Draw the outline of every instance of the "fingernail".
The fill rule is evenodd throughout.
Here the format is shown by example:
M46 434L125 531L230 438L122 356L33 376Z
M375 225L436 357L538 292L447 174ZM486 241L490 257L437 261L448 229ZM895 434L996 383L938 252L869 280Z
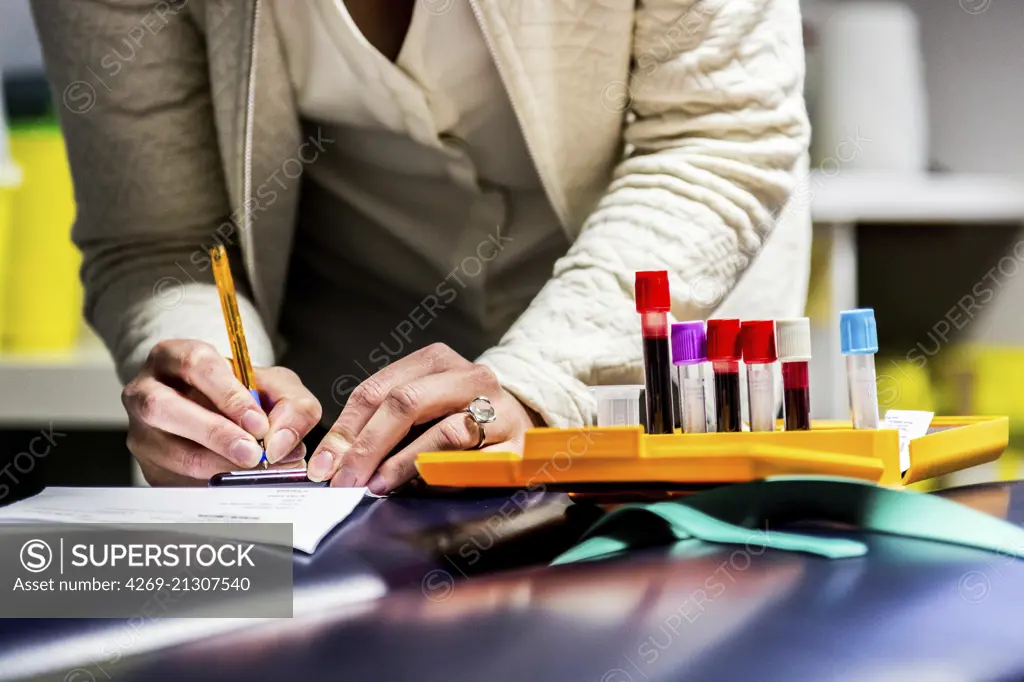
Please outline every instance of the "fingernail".
M283 458L280 461L280 463L289 463L296 462L305 458L306 448L303 443L299 443L296 447Z
M311 457L307 465L307 476L310 480L318 482L324 480L331 472L333 468L334 458L333 453L326 450L322 450Z
M232 460L244 466L251 467L258 465L262 458L263 451L256 442L243 438L238 440L231 446L229 455Z
M241 424L242 428L258 438L265 434L269 428L269 423L266 415L260 412L253 410L249 410L242 415Z
M358 479L357 474L350 468L342 466L334 478L336 486L341 487L354 487Z
M376 495L384 495L387 491L387 485L383 478L379 474L375 473L368 482L367 486L372 493Z
M267 443L267 453L268 459L272 462L276 462L290 452L295 446L299 439L297 433L293 430L289 428L285 428L274 434Z

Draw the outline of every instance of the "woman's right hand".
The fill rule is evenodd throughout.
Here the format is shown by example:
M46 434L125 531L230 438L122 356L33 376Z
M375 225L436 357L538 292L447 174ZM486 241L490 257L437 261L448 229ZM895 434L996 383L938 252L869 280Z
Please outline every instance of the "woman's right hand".
M150 353L139 374L125 386L121 396L129 418L127 445L138 461L146 480L152 485L205 485L215 473L255 468L263 455L257 439L264 439L271 468L301 468L305 466L303 438L321 419L321 406L295 373L283 367L258 368L254 370L266 413L234 374L229 360L220 355L213 346L197 340L169 340L157 344Z

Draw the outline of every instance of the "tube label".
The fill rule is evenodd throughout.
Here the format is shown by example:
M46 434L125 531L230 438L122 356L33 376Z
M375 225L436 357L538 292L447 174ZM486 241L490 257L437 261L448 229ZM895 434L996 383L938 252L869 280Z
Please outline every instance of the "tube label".
M704 433L707 429L706 407L703 377L684 377L682 389L683 393L684 426L686 433Z

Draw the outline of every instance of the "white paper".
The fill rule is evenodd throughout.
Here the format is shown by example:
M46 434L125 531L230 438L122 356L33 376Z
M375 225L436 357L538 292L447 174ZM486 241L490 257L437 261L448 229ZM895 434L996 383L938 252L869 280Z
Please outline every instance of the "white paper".
M909 442L913 439L918 438L927 434L930 424L934 416L933 412L902 410L888 410L880 429L897 429L899 433L900 461L901 472L905 473L910 466Z
M248 523L287 523L293 526L293 548L311 555L322 539L354 510L366 492L366 488L303 488L281 489L215 488L74 488L50 487L36 496L0 509L0 522L103 523L217 523L240 524L232 539L253 539L243 526Z

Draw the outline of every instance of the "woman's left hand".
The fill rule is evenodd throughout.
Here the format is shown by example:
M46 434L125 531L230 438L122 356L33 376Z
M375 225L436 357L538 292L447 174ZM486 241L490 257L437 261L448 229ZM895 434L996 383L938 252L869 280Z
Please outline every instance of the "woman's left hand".
M415 459L418 452L481 449L521 452L524 432L535 425L530 413L514 396L501 387L496 377L488 367L470 362L443 344L433 344L389 365L364 381L353 391L340 415L308 461L307 473L311 480L332 479L332 486L349 487L368 486L373 493L380 495L391 491L416 476ZM493 405L496 419L482 427L463 411L478 396L487 397ZM441 418L439 422L394 456L384 459L413 427Z

